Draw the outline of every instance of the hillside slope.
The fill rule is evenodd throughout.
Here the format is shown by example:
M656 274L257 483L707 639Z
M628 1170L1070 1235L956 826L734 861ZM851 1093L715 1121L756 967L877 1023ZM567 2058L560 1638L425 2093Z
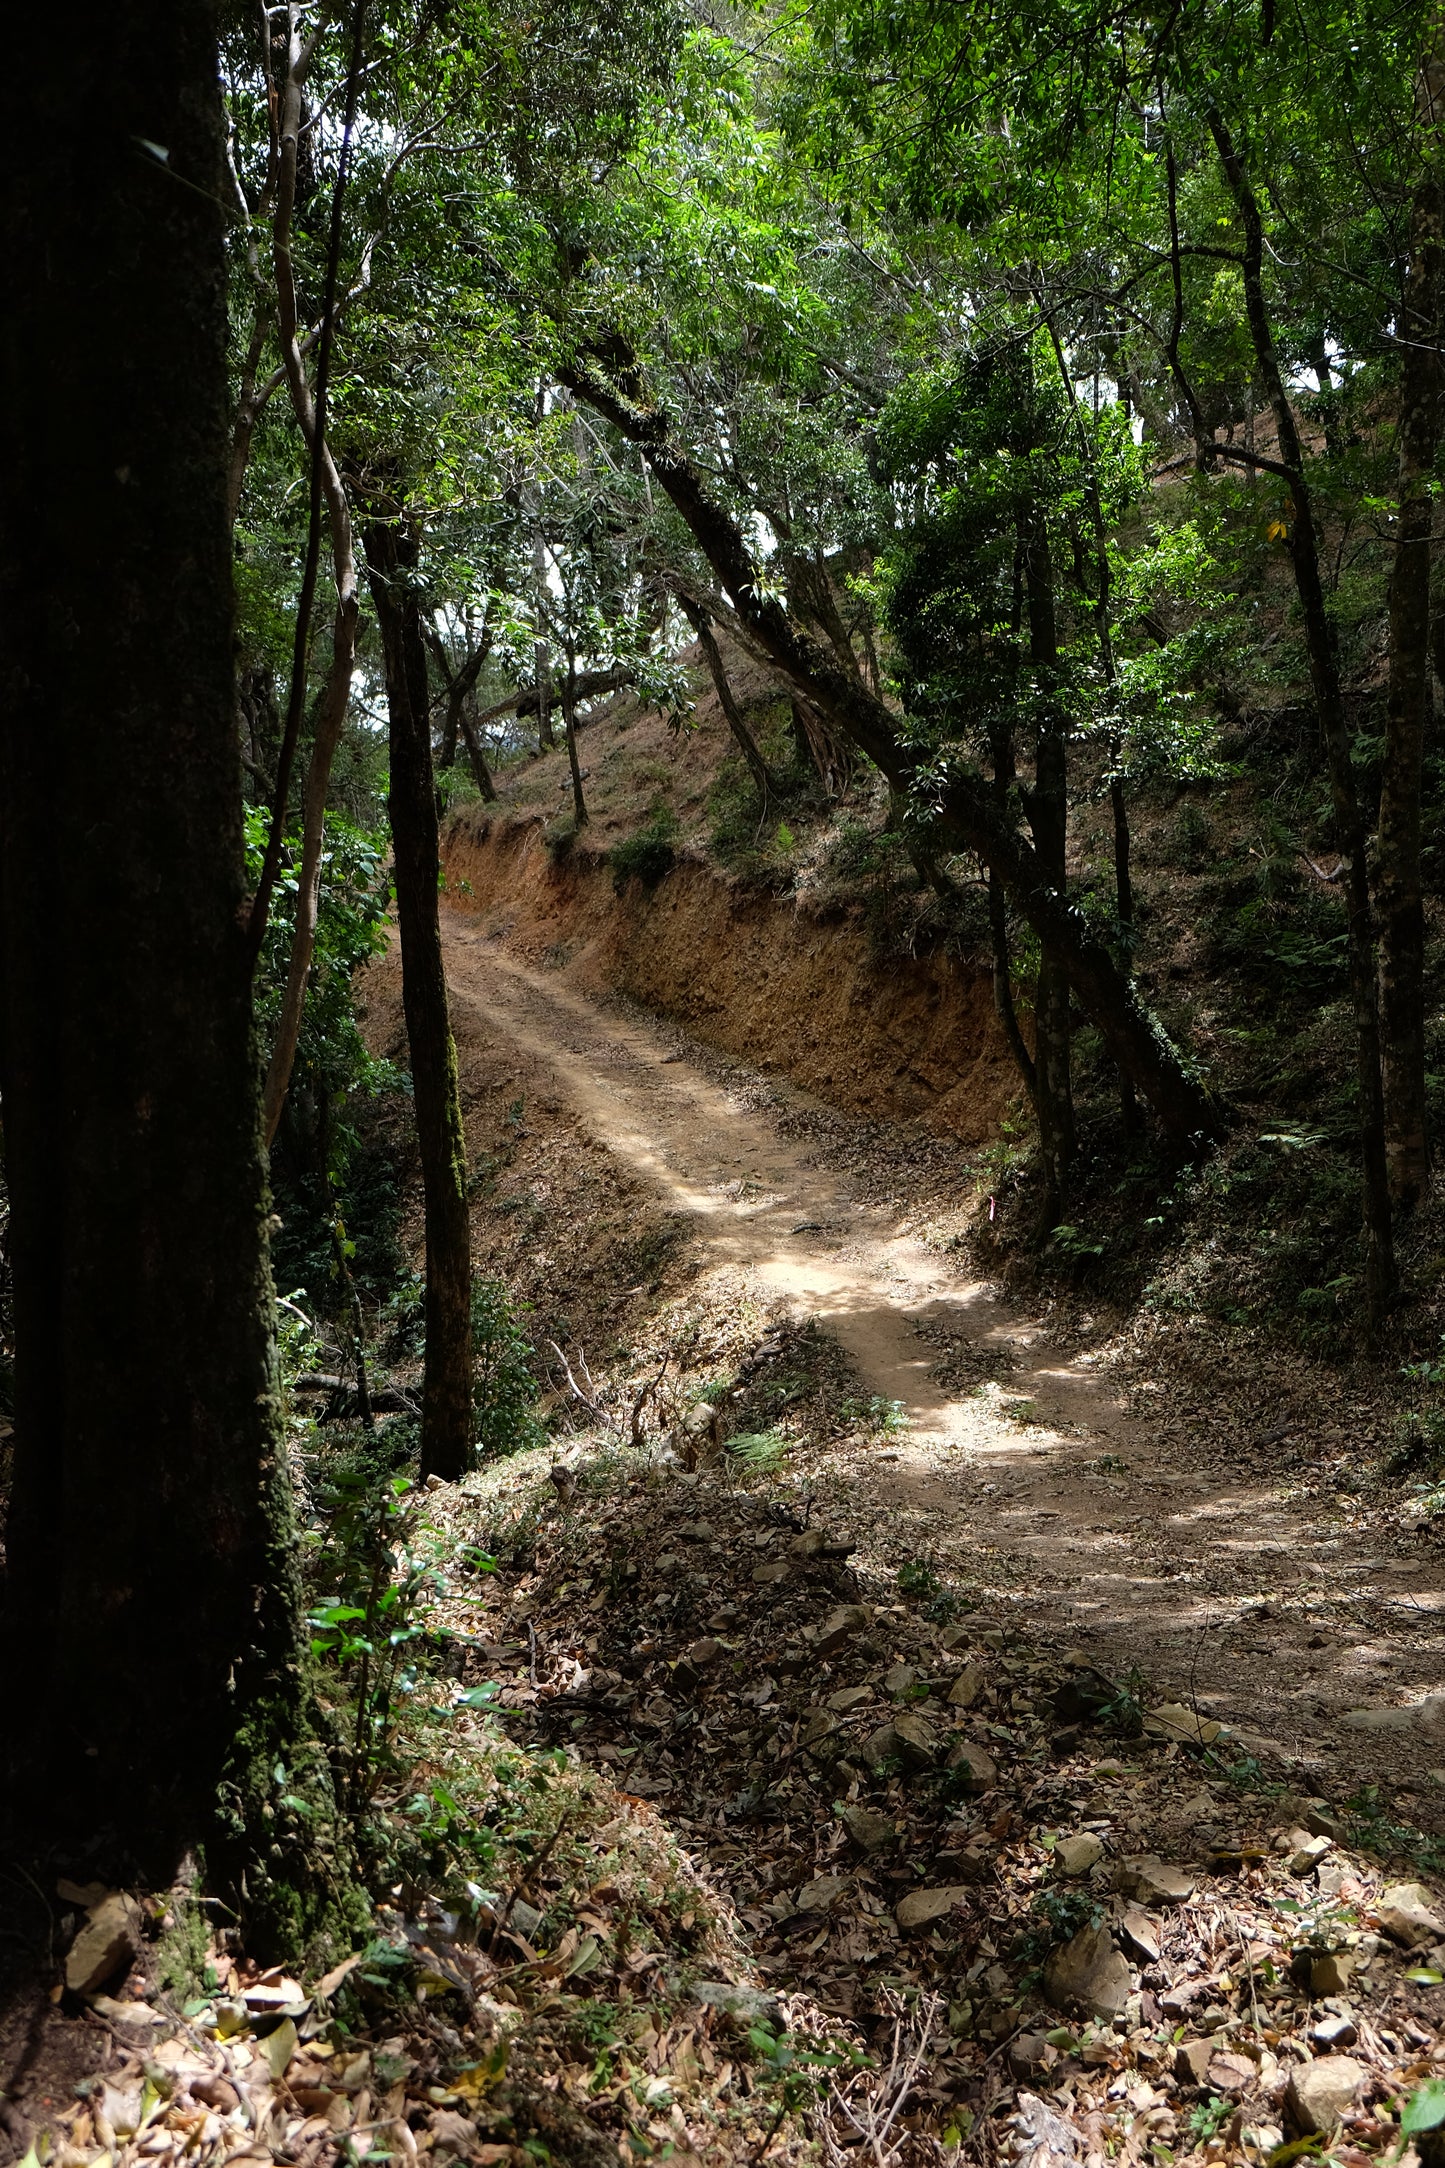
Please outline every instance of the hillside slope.
M699 1038L779 1072L849 1110L889 1120L915 1120L974 1144L990 1139L1019 1084L996 1021L987 971L940 940L926 946L913 929L880 927L855 884L840 884L825 849L851 821L858 830L878 809L866 784L838 809L821 851L798 845L780 806L767 815L768 847L743 848L746 872L718 863L718 836L725 831L743 773L714 693L706 692L680 734L630 696L615 701L580 733L590 819L573 834L567 758L563 750L527 760L504 775L495 807L471 798L453 810L443 838L449 900L528 957L554 966L580 987L618 991L681 1021ZM754 667L731 656L738 692L760 734L777 743L779 702ZM657 841L666 870L652 881L614 869L607 853L641 830Z

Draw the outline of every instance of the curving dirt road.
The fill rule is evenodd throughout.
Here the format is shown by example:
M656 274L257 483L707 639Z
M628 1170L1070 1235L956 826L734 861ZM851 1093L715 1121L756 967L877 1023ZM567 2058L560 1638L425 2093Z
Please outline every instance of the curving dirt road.
M476 918L443 912L455 1036L511 1041L571 1105L587 1131L683 1216L706 1256L747 1276L763 1295L821 1319L853 1357L869 1391L903 1404L908 1428L886 1448L847 1456L835 1471L860 1521L888 1528L893 1557L920 1552L1011 1599L1032 1635L1083 1644L1120 1674L1136 1664L1165 1695L1188 1697L1241 1731L1245 1750L1275 1749L1337 1795L1362 1779L1416 1791L1409 1818L1436 1825L1445 1797L1445 1643L1445 1570L1433 1548L1352 1528L1349 1496L1300 1480L1302 1432L1258 1441L1245 1468L1235 1445L1212 1440L1208 1406L1178 1418L1168 1384L1107 1365L1104 1342L1063 1351L983 1284L958 1278L946 1259L899 1231L893 1208L860 1200L849 1178L818 1165L806 1145L679 1049L677 1033L604 1007L483 933ZM951 1389L938 1379L940 1335L973 1351L970 1383ZM1319 1411L1318 1453L1349 1460L1341 1408Z

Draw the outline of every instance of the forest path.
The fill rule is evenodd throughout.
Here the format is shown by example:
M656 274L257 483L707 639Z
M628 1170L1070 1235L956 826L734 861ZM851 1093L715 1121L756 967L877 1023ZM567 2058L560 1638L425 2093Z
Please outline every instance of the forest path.
M850 1353L869 1392L902 1404L907 1428L881 1446L848 1448L838 1455L855 1525L875 1527L893 1562L915 1555L1008 1598L1033 1636L1083 1646L1118 1677L1136 1664L1157 1690L1187 1699L1315 1770L1332 1791L1363 1779L1420 1787L1414 1820L1436 1824L1445 1795L1427 1773L1445 1761L1445 1574L1437 1553L1350 1539L1346 1504L1299 1482L1298 1463L1265 1437L1242 1469L1237 1453L1211 1449L1208 1405L1178 1420L1167 1383L1134 1377L1131 1399L1089 1346L1056 1348L1038 1322L898 1228L896 1207L858 1197L852 1177L820 1165L806 1142L679 1050L676 1033L593 1000L485 934L475 918L443 909L447 969L459 1048L474 1033L510 1043L567 1100L589 1134L664 1198L709 1261L745 1274L766 1304L817 1317ZM951 1388L939 1345L969 1351L965 1385ZM1232 1390L1227 1373L1217 1380L1221 1406Z

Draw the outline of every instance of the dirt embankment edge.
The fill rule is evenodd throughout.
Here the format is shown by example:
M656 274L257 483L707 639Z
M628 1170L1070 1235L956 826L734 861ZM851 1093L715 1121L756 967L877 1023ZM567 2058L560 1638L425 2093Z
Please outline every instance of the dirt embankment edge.
M943 954L881 957L856 917L829 917L747 887L687 855L651 890L634 876L618 893L605 857L581 844L554 858L537 819L507 819L467 806L447 820L442 839L448 902L529 958L553 966L582 990L620 992L680 1022L699 1039L777 1073L845 1109L880 1119L915 1120L974 1144L991 1139L1018 1082L995 1018L988 975Z

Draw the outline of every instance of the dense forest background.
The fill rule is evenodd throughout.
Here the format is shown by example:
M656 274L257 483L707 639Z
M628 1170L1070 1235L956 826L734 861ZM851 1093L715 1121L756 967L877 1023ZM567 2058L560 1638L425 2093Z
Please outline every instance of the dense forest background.
M958 1202L949 1255L1047 1315L1176 1326L1224 1396L1231 1362L1310 1364L1315 1398L1351 1394L1381 1481L1445 1500L1445 1230L1435 1182L1445 1101L1441 704L1445 699L1445 567L1438 530L1445 253L1445 21L1435 7L1198 0L939 10L919 0L818 0L810 8L400 0L198 9L118 6L83 49L25 23L4 97L0 795L0 1420L11 1848L92 1894L162 1890L165 1982L200 2008L282 1960L319 1968L366 1947L379 1997L378 1893L414 1923L511 1860L511 1897L487 1896L492 1969L532 1861L587 1855L581 1809L537 1805L567 1753L442 1752L426 1726L496 1700L445 1600L538 1559L538 1528L433 1526L426 1501L512 1456L566 1450L539 1495L573 1509L579 1427L769 1491L801 1406L876 1447L903 1419L793 1325L731 1350L726 1390L683 1348L594 1377L572 1323L593 1296L541 1297L538 1218L502 1227L528 1109L499 1072L480 1096L458 1065L451 917L504 898L516 833L534 827L557 882L603 876L654 945L687 871L867 949L871 984L982 989L971 1030L998 1058L941 1159L919 1126L897 1132L898 1194L942 1166ZM624 1198L614 1275L637 1347L681 1237ZM772 2013L750 2158L835 2082L793 2068ZM795 1536L846 1610L863 1585L814 1525L810 1474ZM530 2100L497 2143L594 2158ZM956 1600L922 1553L898 1586L937 1627ZM687 1693L723 1646L709 1628L667 1673ZM845 1103L864 1107L882 1043L860 1036ZM770 1414L756 1375L785 1351L799 1373ZM669 1853L655 1907L678 1914L686 1875ZM993 1788L963 1754L945 1802ZM877 1759L902 1786L912 1750L902 1732ZM1103 1931L1065 1907L1054 1943ZM574 1154L572 1201L604 1191Z

